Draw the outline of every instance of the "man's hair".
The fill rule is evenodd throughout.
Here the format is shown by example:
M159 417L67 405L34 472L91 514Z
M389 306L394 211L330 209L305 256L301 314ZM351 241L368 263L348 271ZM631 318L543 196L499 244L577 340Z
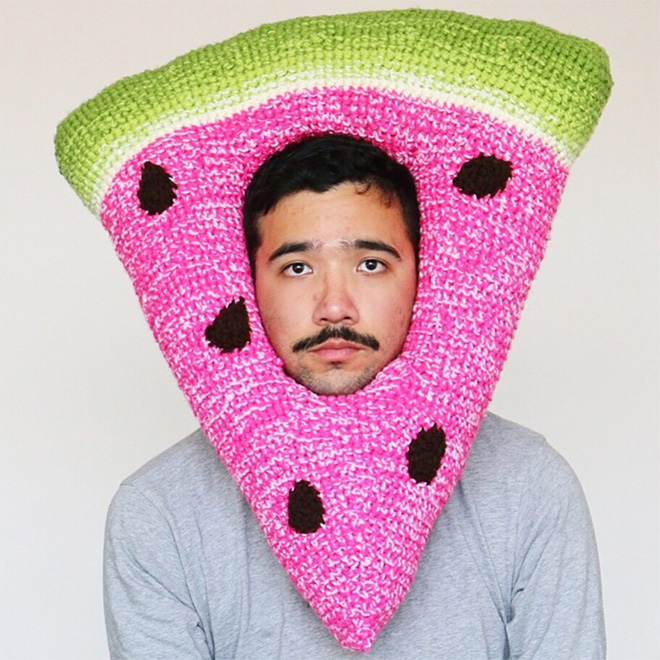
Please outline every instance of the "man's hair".
M260 218L276 206L279 201L288 195L305 190L322 193L343 183L350 182L364 185L363 192L374 186L391 199L395 196L401 205L407 233L417 258L420 238L420 216L414 179L407 168L390 157L383 150L364 140L341 134L327 134L306 137L294 142L267 158L255 173L246 191L243 209L243 224L248 254L253 274L255 255L261 243L259 228Z

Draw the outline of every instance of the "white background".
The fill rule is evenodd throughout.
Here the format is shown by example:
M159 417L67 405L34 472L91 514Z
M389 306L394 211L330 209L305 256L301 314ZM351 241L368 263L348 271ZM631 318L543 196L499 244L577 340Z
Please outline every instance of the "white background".
M415 6L457 9L490 17L531 19L600 42L610 54L616 88L592 140L572 170L547 254L531 293L491 410L542 431L577 471L590 503L600 548L610 660L653 660L660 658L658 392L659 50L658 3L627 0L405 2L338 0L317 5L306 0L250 0L205 2L21 2L0 3L1 185L1 233L0 368L2 391L0 478L0 658L88 660L107 657L102 608L101 561L105 508L122 478L197 426L152 339L108 238L57 172L51 141L57 122L76 106L116 79L162 64L177 55L264 22L304 14Z

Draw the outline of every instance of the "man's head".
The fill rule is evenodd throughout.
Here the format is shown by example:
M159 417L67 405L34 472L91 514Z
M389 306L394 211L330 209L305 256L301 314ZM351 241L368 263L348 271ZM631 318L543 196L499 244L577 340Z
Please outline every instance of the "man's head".
M266 334L290 376L318 394L349 394L371 381L381 369L399 354L408 330L416 292L419 233L419 214L414 181L408 170L370 143L343 135L329 135L302 139L267 159L255 175L245 195L244 227L258 304Z

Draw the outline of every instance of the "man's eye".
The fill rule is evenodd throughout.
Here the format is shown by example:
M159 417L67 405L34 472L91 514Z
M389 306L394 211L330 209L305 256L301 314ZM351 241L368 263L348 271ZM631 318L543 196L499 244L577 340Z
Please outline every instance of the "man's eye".
M295 277L308 274L312 272L311 268L306 264L300 262L296 262L286 266L282 271L287 276Z
M367 259L360 263L358 267L358 271L371 273L375 273L382 272L386 267L384 263L379 260L375 259Z

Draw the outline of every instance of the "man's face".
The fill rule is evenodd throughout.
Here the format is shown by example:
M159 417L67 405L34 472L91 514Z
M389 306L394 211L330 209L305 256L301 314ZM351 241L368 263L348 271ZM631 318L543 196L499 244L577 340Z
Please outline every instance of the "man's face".
M348 394L360 389L373 379L380 370L399 354L407 334L416 293L416 255L407 233L400 204L394 195L391 200L379 189L352 183L344 183L323 193L301 191L287 196L260 219L261 244L255 255L255 281L257 301L266 333L274 349L283 361L286 373L317 394Z

